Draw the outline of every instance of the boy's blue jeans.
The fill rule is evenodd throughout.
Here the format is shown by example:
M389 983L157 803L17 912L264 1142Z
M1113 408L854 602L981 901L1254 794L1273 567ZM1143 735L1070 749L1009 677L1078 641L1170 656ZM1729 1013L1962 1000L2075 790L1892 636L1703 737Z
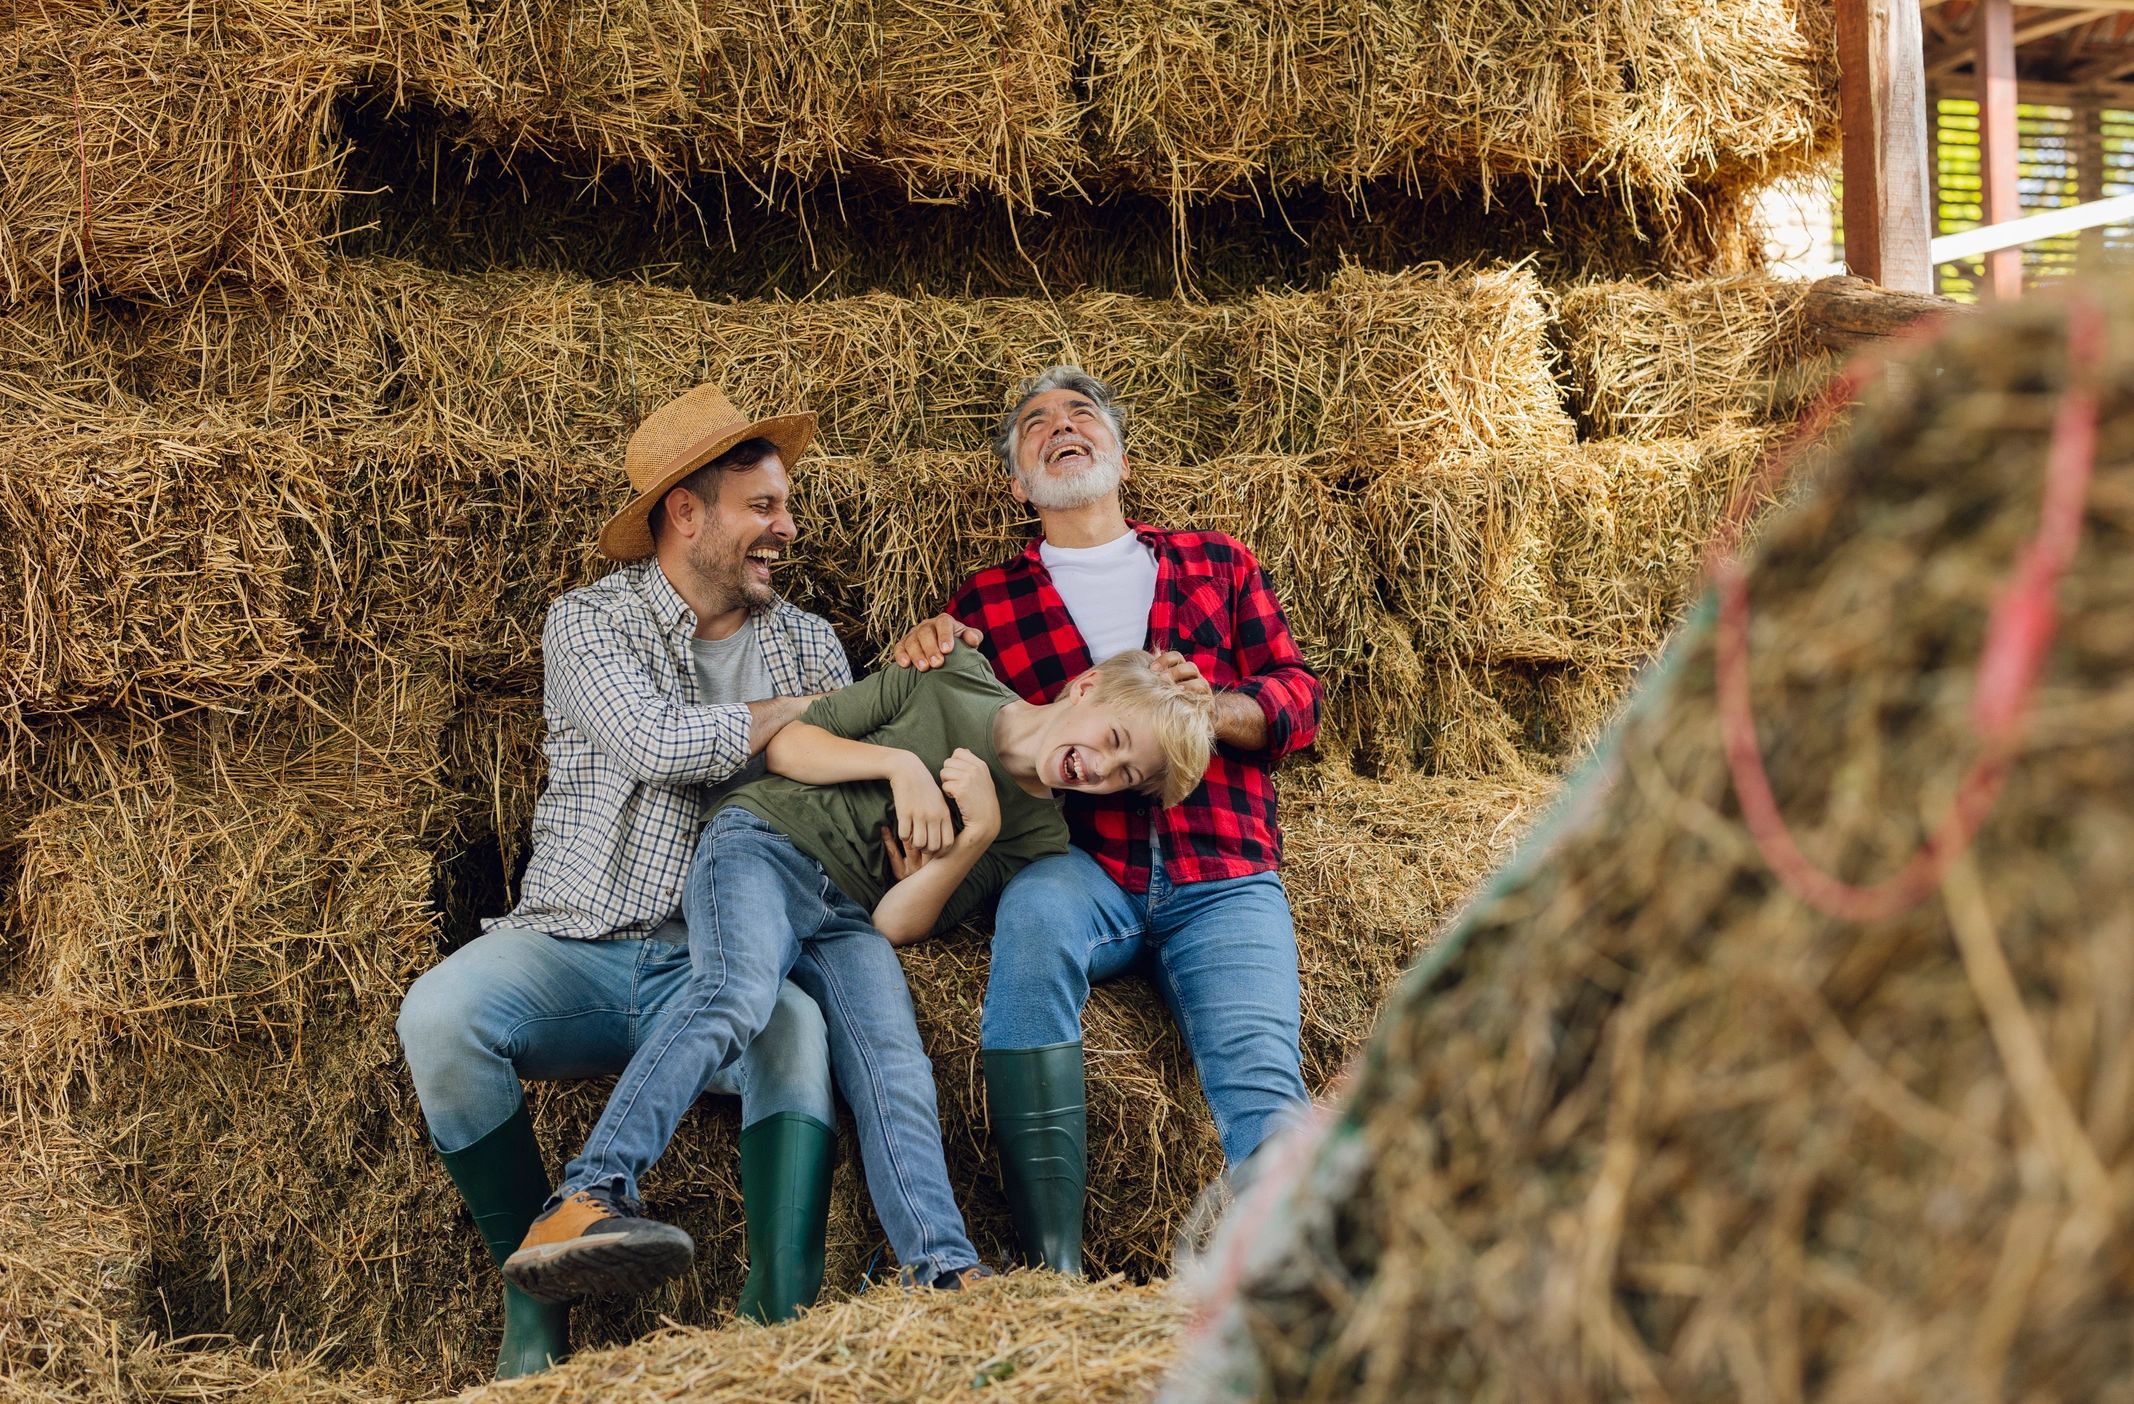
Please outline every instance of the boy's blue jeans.
M921 1041L898 955L862 908L836 888L821 865L761 819L737 806L716 814L700 840L684 893L691 964L690 982L638 1048L581 1154L566 1169L559 1197L604 1183L632 1196L706 1079L733 1062L770 1020L787 973L823 1010L836 1080L853 1110L869 1191L890 1243L907 1275L919 1283L978 1262L951 1189L942 1145L933 1069Z
M499 927L461 947L414 982L398 1015L397 1028L434 1146L447 1154L470 1147L511 1117L523 1102L522 1078L569 1080L620 1073L666 1008L689 985L690 955L683 941L653 938L594 941L558 938L532 930ZM822 1014L804 993L788 982L779 993L775 1013L741 1060L724 1069L700 1090L740 1095L744 1127L774 1114L795 1113L834 1125L831 1070Z
M982 1046L989 1050L1027 1049L1080 1041L1082 1012L1092 984L1131 972L1146 974L1171 1010L1190 1050L1228 1162L1233 1170L1286 1122L1309 1108L1300 1066L1300 994L1294 928L1284 888L1274 872L1176 885L1169 881L1158 855L1147 894L1128 894L1086 853L1077 849L1034 862L1010 879L998 905L981 1026Z

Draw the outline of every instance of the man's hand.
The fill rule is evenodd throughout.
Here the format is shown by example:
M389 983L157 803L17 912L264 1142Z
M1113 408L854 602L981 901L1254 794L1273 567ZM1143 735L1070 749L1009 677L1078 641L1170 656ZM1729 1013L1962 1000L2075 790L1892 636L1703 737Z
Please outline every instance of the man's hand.
M1179 652L1172 650L1157 655L1154 661L1154 670L1161 676L1184 687L1188 691L1208 695L1213 690L1196 665Z
M941 666L959 639L967 646L977 647L985 637L980 630L961 624L950 616L944 614L924 621L911 630L896 646L893 656L895 664L922 671Z
M946 850L954 839L954 828L947 800L922 759L907 751L908 762L897 765L890 778L897 819L897 835L902 844L921 853L936 854Z
M1155 666L1158 673L1190 690L1213 698L1216 736L1217 741L1248 751L1263 749L1269 740L1266 718L1258 703L1251 696L1229 691L1215 692L1196 665L1177 651L1168 651L1156 657Z
M763 752L780 730L798 719L808 706L824 694L805 694L796 696L775 697L747 703L751 719L749 749L750 756Z
M960 747L944 762L940 774L941 790L955 802L964 824L959 841L984 847L999 833L1002 818L990 770L971 750Z
M894 879L899 882L919 871L933 861L939 855L931 853L909 849L901 842L895 832L884 825L879 831L883 841Z

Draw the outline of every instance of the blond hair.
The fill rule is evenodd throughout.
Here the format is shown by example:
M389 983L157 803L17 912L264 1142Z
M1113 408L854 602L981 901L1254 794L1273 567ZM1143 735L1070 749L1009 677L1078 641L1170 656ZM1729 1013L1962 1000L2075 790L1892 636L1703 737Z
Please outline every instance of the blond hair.
M1157 669L1154 655L1144 650L1129 650L1112 656L1088 671L1096 680L1088 699L1148 718L1164 761L1158 771L1145 778L1137 788L1166 807L1178 804L1200 784L1215 743L1213 698L1203 689L1191 689Z

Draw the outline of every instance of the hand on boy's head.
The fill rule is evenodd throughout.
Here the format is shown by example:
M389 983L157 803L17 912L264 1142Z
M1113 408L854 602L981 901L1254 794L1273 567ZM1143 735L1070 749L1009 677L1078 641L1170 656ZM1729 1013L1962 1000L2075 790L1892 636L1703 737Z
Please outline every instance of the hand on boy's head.
M940 772L941 789L954 802L963 819L966 834L977 831L989 836L997 831L1001 815L990 769L968 748L958 748L944 763Z
M896 645L893 656L896 665L924 671L940 666L959 640L967 646L977 647L985 637L979 629L962 625L950 616L944 614L921 622Z
M1154 670L1168 680L1178 684L1190 691L1209 694L1212 689L1198 667L1179 652L1172 650L1157 655L1154 661Z

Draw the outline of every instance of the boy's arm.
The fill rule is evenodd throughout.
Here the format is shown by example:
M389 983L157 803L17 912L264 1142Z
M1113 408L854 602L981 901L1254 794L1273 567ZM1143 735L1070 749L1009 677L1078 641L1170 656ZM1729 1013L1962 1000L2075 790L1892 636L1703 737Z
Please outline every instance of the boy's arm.
M910 751L847 738L808 722L795 722L779 730L765 750L766 767L773 773L807 784L828 785L859 781L881 781L890 784L897 816L899 837L904 843L923 852L940 853L949 848L955 834L947 803L924 762Z
M873 924L896 946L910 945L930 935L949 903L1000 832L1001 816L989 768L969 750L960 748L943 764L940 789L955 799L965 823L945 852L923 859L883 895L872 915Z

